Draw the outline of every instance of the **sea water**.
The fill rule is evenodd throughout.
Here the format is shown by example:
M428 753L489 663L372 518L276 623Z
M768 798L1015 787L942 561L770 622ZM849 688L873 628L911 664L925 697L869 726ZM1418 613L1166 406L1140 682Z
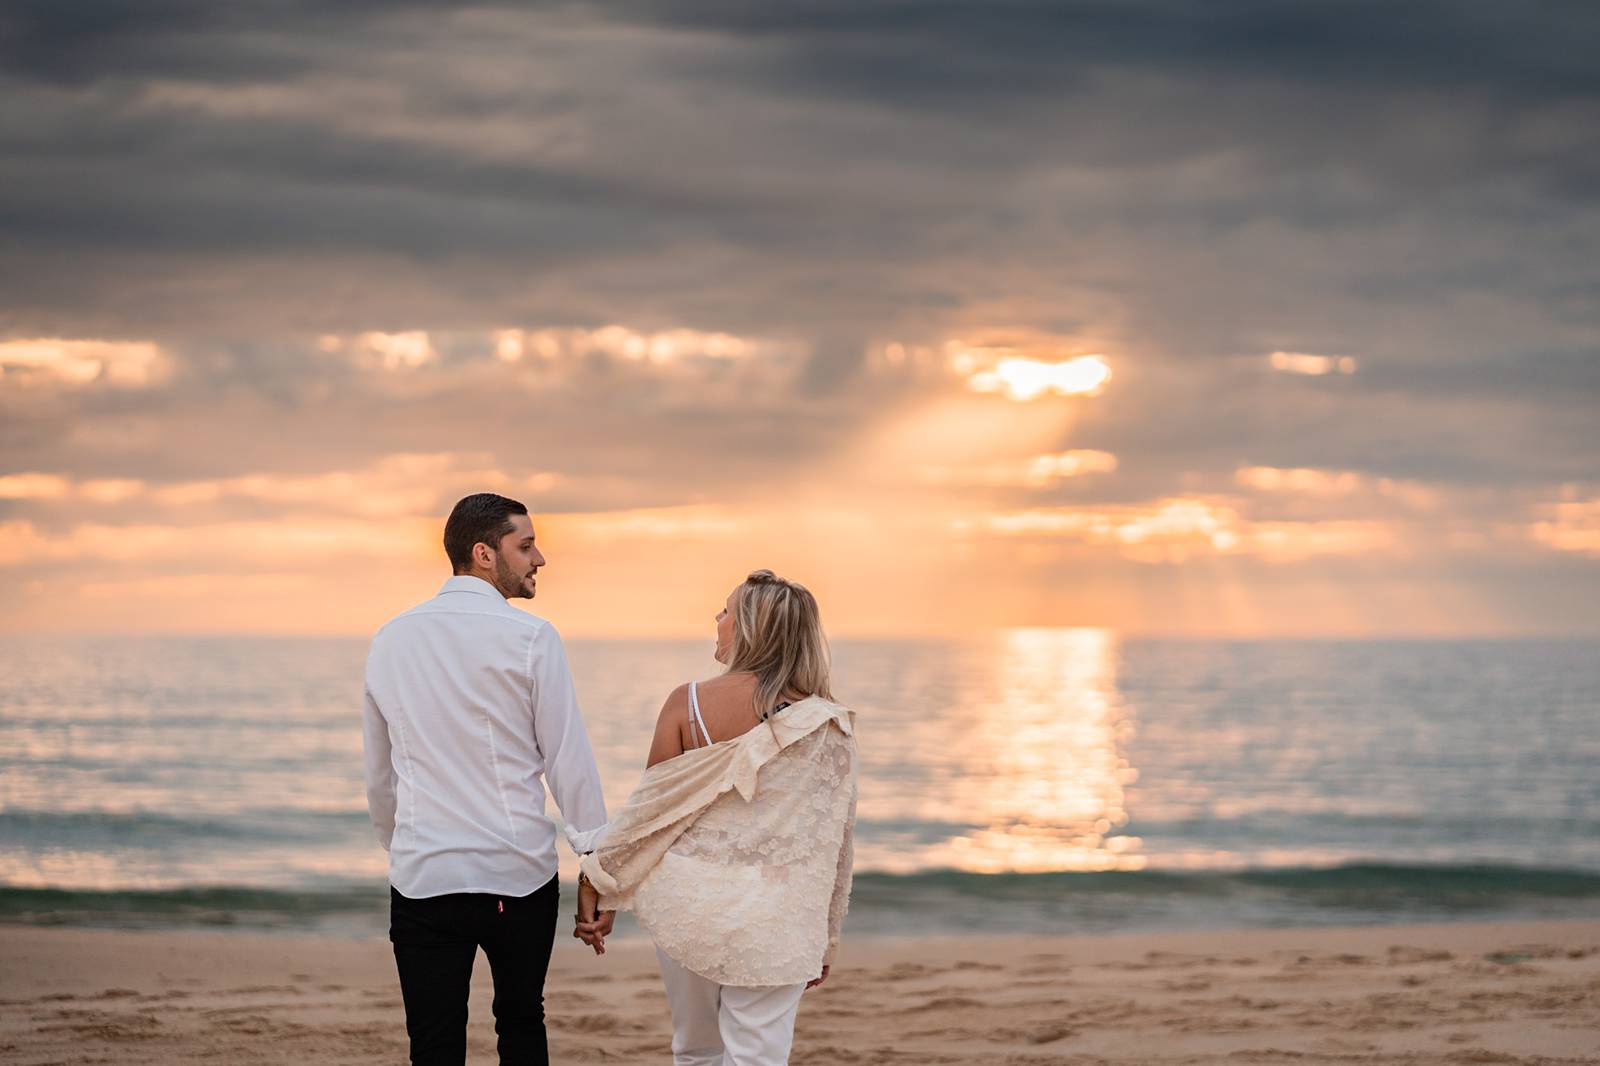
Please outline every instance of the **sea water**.
M1124 638L1103 629L1011 630L972 640L837 640L834 695L856 711L862 770L851 931L903 935L1221 927L1493 917L1600 916L1600 642L1592 640L1175 641ZM385 861L365 812L359 723L365 640L214 637L0 638L0 922L236 927L381 935L386 918ZM610 807L618 808L638 779L660 703L677 683L716 674L708 641L568 641L569 654Z

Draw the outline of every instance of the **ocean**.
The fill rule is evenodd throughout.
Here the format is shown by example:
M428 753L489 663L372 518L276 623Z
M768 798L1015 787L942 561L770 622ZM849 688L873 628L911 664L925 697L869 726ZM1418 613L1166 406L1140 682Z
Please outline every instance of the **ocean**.
M862 773L850 934L904 936L1217 928L1493 918L1600 917L1600 640L1152 640L1091 629L1011 630L972 640L836 640L834 695L857 710ZM364 639L203 637L73 638L0 636L0 923L300 931L380 937L386 928L385 858L366 819L361 767L360 701ZM657 709L675 684L716 673L708 641L572 641L568 652L611 806L620 806L639 776Z

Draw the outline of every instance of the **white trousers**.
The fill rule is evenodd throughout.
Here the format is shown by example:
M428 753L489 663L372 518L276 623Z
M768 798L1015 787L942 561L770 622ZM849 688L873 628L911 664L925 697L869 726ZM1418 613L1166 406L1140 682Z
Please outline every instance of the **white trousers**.
M719 984L682 967L657 948L657 952L673 1022L672 1048L675 1066L787 1066L798 1007L805 984L760 987L738 987Z

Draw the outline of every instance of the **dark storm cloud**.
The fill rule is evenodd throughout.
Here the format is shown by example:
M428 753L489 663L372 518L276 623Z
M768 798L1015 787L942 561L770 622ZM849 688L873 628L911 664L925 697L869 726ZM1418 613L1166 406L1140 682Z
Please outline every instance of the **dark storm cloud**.
M817 229L841 242L877 212L876 234L908 240L894 205L921 205L920 221L964 203L1007 202L1011 177L1037 165L1157 166L1201 152L1239 150L1258 160L1233 194L1149 196L1126 215L1163 226L1201 219L1220 229L1276 212L1313 226L1369 219L1406 202L1317 172L1327 166L1430 193L1510 173L1578 198L1600 172L1600 147L1553 113L1537 138L1507 127L1534 109L1594 103L1599 92L1600 15L1582 5L1313 5L1061 4L647 5L594 8L427 4L194 3L11 6L6 63L16 94L7 119L6 228L22 238L97 234L111 247L295 243L412 251L468 247L504 254L494 235L561 229L549 215L571 213L574 232L608 248L604 209L630 224L675 218L687 232L748 245L777 240L806 247ZM441 122L525 121L566 112L591 125L598 142L565 162L506 156L490 135L471 145L400 136L359 116L376 105L376 120L429 116ZM323 107L286 113L268 107L208 113L140 97L154 83L218 88L311 85L326 93ZM531 54L564 76L543 92L513 50L482 56L492 27L511 45L556 34L566 49ZM339 75L375 81L415 78L412 90L381 101L351 98ZM509 84L472 85L473 65L509 67ZM527 214L522 226L493 216L499 203ZM683 99L683 109L651 113L656 96ZM194 202L192 223L172 225L176 206ZM327 187L371 196L356 206ZM796 168L788 188L769 167Z
M881 3L834 2L751 5L734 2L652 3L633 4L635 15L661 24L711 30L776 43L779 49L803 58L794 65L809 85L847 88L924 108L929 98L970 83L980 92L1025 94L1074 85L1083 69L1116 65L1212 76L1259 77L1324 85L1466 88L1546 97L1600 93L1600 73L1591 59L1600 43L1600 12L1581 0L1508 6L1487 0L1433 0L1398 6L1378 0L1293 5L1261 0L1196 5L1179 0L1075 0L976 4L903 0Z
M1526 350L1515 360L1494 361L1478 359L1442 361L1430 365L1399 363L1378 367L1351 383L1362 392L1411 392L1426 389L1436 394L1491 394L1504 398L1524 398L1555 407L1573 405L1592 406L1600 402L1600 348L1555 350Z
M353 0L331 5L308 0L258 0L237 4L192 0L91 0L81 3L58 3L51 0L13 0L0 11L0 67L14 75L45 82L71 84L159 75L227 82L288 77L308 70L318 61L318 41L344 36L348 47L381 23L383 16L414 10L441 13L474 5L443 0Z
M332 5L303 0L271 0L241 6L201 0L106 0L73 4L18 0L1 15L6 66L38 78L92 79L118 75L197 73L224 78L303 71L301 62L272 63L273 43L359 33L409 14L445 21L451 13L498 8L533 16L566 8L615 22L718 33L770 46L795 60L779 69L809 88L899 100L920 110L973 92L1020 95L1076 85L1083 69L1107 66L1146 67L1159 72L1270 78L1323 85L1464 88L1539 97L1600 94L1600 74L1592 60L1600 41L1600 11L1580 0L1505 5L1484 0L1429 0L1398 6L1377 0L1291 5L1262 0L1197 5L1175 0L1007 0L982 4L905 0L751 4L736 2L617 3L586 9L580 5L451 2L447 0L362 0Z
M345 164L342 144L321 157L320 180L306 183L291 175L187 170L125 175L108 199L105 178L77 167L39 166L0 209L0 225L21 246L83 251L112 246L164 251L273 253L287 248L348 249L406 254L587 252L654 243L655 230L669 228L672 216L706 211L690 199L621 188L601 178L579 182L567 176L486 166L450 178L447 192L429 179L437 176L437 157L379 146ZM301 147L315 150L315 138L302 138Z

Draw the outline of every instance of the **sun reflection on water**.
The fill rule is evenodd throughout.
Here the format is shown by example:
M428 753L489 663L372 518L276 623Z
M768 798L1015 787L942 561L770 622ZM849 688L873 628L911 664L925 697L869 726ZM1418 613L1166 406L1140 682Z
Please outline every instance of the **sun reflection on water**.
M936 847L928 858L938 865L979 872L1138 869L1145 865L1138 838L1122 832L1128 821L1125 790L1138 776L1123 753L1135 726L1116 689L1117 639L1112 631L1099 629L1024 629L1002 633L995 666L993 700L975 703L968 718L971 731L960 737L966 771L950 780L954 801L975 828Z

